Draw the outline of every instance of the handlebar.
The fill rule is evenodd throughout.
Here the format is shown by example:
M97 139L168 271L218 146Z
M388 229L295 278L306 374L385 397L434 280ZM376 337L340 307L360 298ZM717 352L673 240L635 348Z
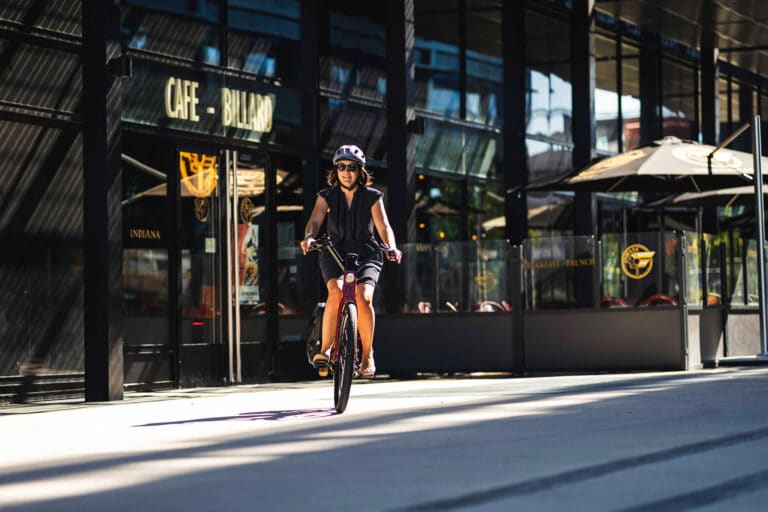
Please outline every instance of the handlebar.
M325 248L328 248L333 254L334 252L338 255L337 251L328 235L323 235L312 242L308 248L308 252L320 251ZM390 261L397 261L397 256L395 250L391 249L387 244L375 241L377 246L376 249L383 254Z

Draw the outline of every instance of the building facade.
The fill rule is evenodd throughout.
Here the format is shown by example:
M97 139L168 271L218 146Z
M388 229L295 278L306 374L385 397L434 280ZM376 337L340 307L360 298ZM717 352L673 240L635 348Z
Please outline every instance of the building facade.
M474 331L496 349L481 349L465 363L427 361L411 366L390 365L390 372L526 369L522 310L569 303L581 308L599 308L610 280L596 282L575 268L527 288L525 271L535 268L524 248L554 237L591 237L674 226L720 233L722 211L654 213L630 210L647 199L636 194L524 192L524 185L573 172L596 157L621 153L668 135L715 145L768 105L768 40L757 4L728 2L723 11L744 25L745 33L724 33L719 11L703 21L687 19L685 10L642 9L587 1L404 0L393 2L222 0L13 0L0 7L0 142L3 156L0 178L0 374L3 396L13 400L82 393L90 400L119 399L125 389L248 383L311 377L303 352L308 322L323 289L314 256L302 257L297 243L336 146L353 142L365 149L376 187L384 191L388 213L405 256L402 266L387 266L375 297L384 367L396 357L385 345L396 330L431 331L458 347ZM723 288L750 308L749 287L736 277ZM750 230L735 224L736 241L722 247L745 254ZM733 148L751 150L745 135Z

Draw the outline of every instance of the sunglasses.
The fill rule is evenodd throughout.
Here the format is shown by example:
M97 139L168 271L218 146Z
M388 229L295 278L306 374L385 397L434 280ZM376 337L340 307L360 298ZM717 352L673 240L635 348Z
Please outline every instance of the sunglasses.
M356 172L360 169L357 163L351 163L347 164L343 163L337 163L336 166L337 171L342 172L348 171L351 172Z

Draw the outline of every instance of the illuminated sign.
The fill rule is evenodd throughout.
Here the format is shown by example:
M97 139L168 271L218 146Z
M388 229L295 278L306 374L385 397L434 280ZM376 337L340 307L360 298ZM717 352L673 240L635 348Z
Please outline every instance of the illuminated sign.
M247 130L266 133L272 130L273 119L275 107L273 97L244 90L220 87L220 99L221 125L226 128L230 127ZM200 82L171 76L165 82L164 96L165 114L168 118L200 123L202 115L213 115L217 114L217 108L211 105L205 106L200 105Z
M197 81L183 80L179 78L171 77L166 81L165 92L165 108L167 117L174 119L179 119L199 122L200 118L197 113L197 105L199 102L197 95L197 90L200 85Z
M181 182L188 193L197 198L206 198L215 190L217 183L217 159L216 155L199 154L194 152L179 151L179 166L181 177Z
M274 107L270 97L250 92L221 87L222 123L225 127L232 126L238 128L264 132L271 132Z

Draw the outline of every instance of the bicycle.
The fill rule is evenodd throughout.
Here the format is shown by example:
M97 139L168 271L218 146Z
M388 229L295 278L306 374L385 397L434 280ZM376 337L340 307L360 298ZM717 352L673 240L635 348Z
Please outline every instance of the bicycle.
M355 300L355 291L360 264L357 253L347 253L344 262L328 236L324 236L315 240L309 247L308 252L327 250L343 272L342 277L342 297L337 314L336 327L328 363L323 362L316 366L320 376L325 377L330 369L333 375L334 391L334 405L338 414L344 412L348 402L352 380L358 369L358 355L357 308ZM377 249L389 258L390 248L384 244L379 244Z

